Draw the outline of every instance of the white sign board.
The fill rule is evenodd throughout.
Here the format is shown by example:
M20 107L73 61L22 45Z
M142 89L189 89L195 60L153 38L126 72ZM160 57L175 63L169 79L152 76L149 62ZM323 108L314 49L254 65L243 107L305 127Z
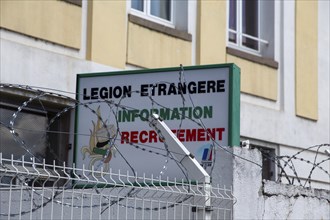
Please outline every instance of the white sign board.
M152 113L158 114L178 138L205 168L212 166L212 146L220 145L225 146L239 144L239 69L233 64L191 67L185 67L183 72L181 68L112 72L104 73L79 74L77 80L77 98L81 105L77 108L76 117L75 162L77 167L84 167L99 169L102 165L104 170L111 168L116 171L153 175L160 175L179 178L187 177L185 172L172 154L166 149L166 140L162 140L161 136L153 129L149 125L148 119ZM234 117L237 122L231 122Z

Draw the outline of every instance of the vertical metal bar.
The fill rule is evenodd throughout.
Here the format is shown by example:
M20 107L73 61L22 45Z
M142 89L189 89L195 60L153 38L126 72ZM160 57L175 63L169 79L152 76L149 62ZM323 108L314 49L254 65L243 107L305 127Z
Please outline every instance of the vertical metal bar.
M90 198L90 220L92 220L93 206L93 194L91 191ZM91 170L92 176L94 179L94 165L92 165Z
M191 205L188 203L187 206L189 214L188 220L192 219Z
M50 217L53 218L54 212L54 205L55 189L55 185L56 185L59 180L60 182L60 175L56 170L56 164L54 159L53 161L53 171L57 176L57 178L53 183L51 197L52 201L51 206L51 212Z
M179 205L181 205L181 219L184 219L184 214L183 216L184 212L183 207L183 202ZM189 182L189 184L190 184L190 183ZM189 187L190 187L190 186L189 185Z
M55 186L58 180L59 176L60 175L56 172L55 165L55 160L53 160L53 172L56 173L58 178L53 182L51 196L52 201L54 198L54 196ZM52 220L53 216L54 206L54 201L51 202L51 208L50 217Z
M83 213L84 197L84 189L86 185L86 182L83 187L81 189L81 202L80 215L80 219L83 220ZM85 164L83 164L82 170L84 178L85 178L84 173L85 175Z
M111 200L111 193L109 193L109 200L108 215L108 219L111 219L111 206L110 205L112 201ZM110 168L109 173L110 180L114 183L114 187L113 185L114 188L116 185L116 183L112 177L112 168Z
M74 198L76 186L80 178L78 174L76 172L76 166L77 165L73 164L72 168L71 172L72 170L72 177L68 175L67 175L66 171L65 173L68 179L67 182L70 181L74 180L75 181L71 183L72 187L71 185L72 190L71 193L72 191L71 195L72 193L71 200L71 219L74 219L73 214L74 216Z
M23 190L25 182L22 181L21 184L20 194L20 198L19 213L19 219L21 219L22 215L21 216L22 211L23 195ZM25 167L25 162L24 155L22 155L22 160L21 158L23 170L24 169L27 173L26 172L27 176L29 172Z
M173 205L174 205L173 209L173 213L174 217L172 218L176 218L175 214L176 212L176 203L174 200ZM174 181L174 185L176 189L178 189L177 185L177 181L175 177Z
M167 199L166 200L166 207L169 207L168 198L172 196L173 192L173 188L170 187L169 184L170 186L169 182L169 178L168 175L166 180L167 182L167 184L166 184L168 188L170 188L171 191ZM166 208L165 215L165 219L168 220L168 208Z
M161 207L161 201L158 201L158 219L160 219Z
M120 196L118 194L117 198L117 202L116 204L117 210L117 219L119 219L119 206L120 198L119 200Z
M211 219L211 211L209 209L211 206L211 186L210 182L206 181L203 185L204 185L205 201L204 207L205 217L206 220L209 219Z
M64 186L65 188L66 183L65 183L62 188L61 204L61 219L63 219L64 211L64 198L65 190ZM67 163L63 162L63 172L67 173L66 172L66 164Z
M119 206L120 198L119 200L120 195L118 193L117 200L117 205L116 203L117 209L117 219L119 219ZM120 181L121 181L120 177L121 175L120 170L118 170L118 176Z
M99 213L98 211L99 220L100 220L102 215L101 214L102 209L101 211L102 205L102 194L100 194L99 197Z
M128 218L128 197L124 200L126 200L125 203L125 207L126 205L125 210L125 219L127 220ZM131 184L129 185L128 186L128 187L132 187L132 185L129 180L129 172L127 169L126 175L126 179L128 184Z
M137 199L135 195L134 197L134 210L133 219L135 220L136 218L137 202Z
M45 181L44 181L41 187L42 187L41 192L41 207L40 215L40 219L43 219L43 208L44 206L42 204L44 204L44 190L45 186L44 188ZM44 165L45 160L43 158L43 169L44 167L45 163Z
M33 212L32 213L33 208L34 190L35 192L34 186L35 182L38 178L40 176L36 176L38 177L35 177L32 183L31 188L31 193L30 208L30 220L32 220L32 216ZM33 156L32 161L32 167L34 170L35 171L36 171L35 166L35 159Z
M150 199L150 220L154 219L152 218L153 214L153 207L152 209L153 205L153 201L154 200Z
M145 219L144 215L146 214L144 213L145 211L145 204L144 197L142 197L142 219ZM145 180L145 172L143 175L143 182L144 186L147 186L148 188L148 186Z
M150 220L152 220L152 213L153 215L152 209L153 203L152 198L153 196L156 192L151 196L150 201ZM153 187L154 190L155 188L154 181L154 177L152 173L151 175L151 184Z
M22 217L22 210L23 196L23 192L24 182L22 181L20 185L20 196L19 211L19 219L23 218Z
M126 204L125 213L126 211L125 215L125 219L127 220L128 218L128 198L126 198L126 199L125 203L126 201L125 206Z
M9 194L8 209L8 220L10 219L11 209L11 204L12 198L11 200L12 194L11 196L12 192L12 186L14 179L14 175L11 179L10 183ZM11 164L14 168L13 157L13 153L11 156Z
M100 174L101 178L104 182L104 186L102 190L103 192L104 188L106 188L108 184L108 183L106 179L105 177L104 179L104 173L103 166L101 166L101 169ZM100 193L99 198L99 220L100 220L102 215L101 216L102 208L102 193Z
M111 218L111 210L110 212L111 208L111 205L110 207L111 201L111 194L109 194L109 201L108 214L108 219L110 220Z

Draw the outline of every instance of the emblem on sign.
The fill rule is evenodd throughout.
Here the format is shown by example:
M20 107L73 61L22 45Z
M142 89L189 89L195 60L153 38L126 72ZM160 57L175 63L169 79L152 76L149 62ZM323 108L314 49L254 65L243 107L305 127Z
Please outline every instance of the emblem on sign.
M83 156L83 160L87 159L86 156L87 155L89 160L90 160L88 169L91 169L94 165L94 169L98 169L97 162L103 163L103 171L107 172L109 169L109 164L111 160L115 157L116 147L114 143L114 139L116 135L116 127L112 124L108 124L108 121L102 122L101 119L100 108L99 106L96 112L97 114L97 121L92 121L93 126L90 130L89 146L82 146L81 151Z

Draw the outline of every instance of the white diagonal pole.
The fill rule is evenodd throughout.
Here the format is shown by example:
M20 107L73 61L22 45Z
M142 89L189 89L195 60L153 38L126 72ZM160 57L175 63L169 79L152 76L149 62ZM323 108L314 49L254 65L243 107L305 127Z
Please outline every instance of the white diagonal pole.
M199 163L191 153L187 149L182 143L173 133L171 130L160 117L156 114L152 114L150 120L150 126L154 128L156 132L161 134L167 143L168 149L172 154L175 158L187 171L189 176L195 180L204 184L205 202L204 206L205 206L204 210L198 210L197 217L207 220L211 219L211 208L210 210L211 201L210 192L211 188L210 181L210 177L203 167Z

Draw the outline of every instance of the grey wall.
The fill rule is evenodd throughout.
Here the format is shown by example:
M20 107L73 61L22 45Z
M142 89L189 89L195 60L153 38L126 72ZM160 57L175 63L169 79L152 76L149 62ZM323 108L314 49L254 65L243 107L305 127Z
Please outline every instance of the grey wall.
M262 181L261 174L261 168L254 164L245 160L235 157L233 164L233 185L234 195L237 201L233 207L234 219L330 219L330 190L307 188L299 186L277 183L270 181ZM234 148L234 153L242 157L250 160L259 164L261 164L261 154L257 149Z

